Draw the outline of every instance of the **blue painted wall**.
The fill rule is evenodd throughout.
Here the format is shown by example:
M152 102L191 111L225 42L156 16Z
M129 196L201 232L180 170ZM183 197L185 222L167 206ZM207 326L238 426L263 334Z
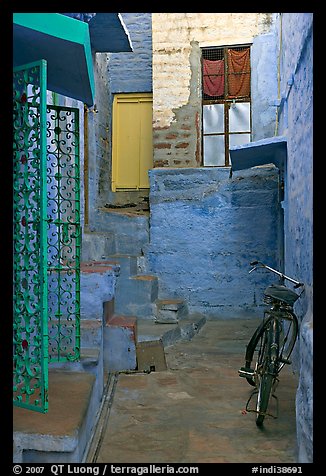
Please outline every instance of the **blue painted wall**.
M284 218L285 272L297 278L305 283L305 293L296 305L295 309L300 319L300 337L294 358L294 366L300 370L297 398L297 431L300 462L312 462L313 452L312 418L313 414L312 402L313 386L312 364L313 352L313 200L313 27L313 13L284 13L280 19L278 28L279 36L282 28L280 85L283 100L280 107L279 128L281 134L286 136L288 141L288 155L285 187Z
M271 30L268 34L259 35L254 38L251 48L251 86L252 108L252 141L256 141L264 138L273 137L275 130L275 124L276 110L275 101L277 97L277 55L278 51L276 38L275 23L272 23Z
M130 35L134 51L129 53L113 53L109 55L108 71L109 87L111 93L136 92L152 92L152 36L151 13L122 13L121 15Z
M279 262L278 242L280 219L280 207L278 203L278 170L274 167L268 166L235 173L231 179L227 168L154 169L150 171L150 243L147 255L150 270L160 277L160 294L161 298L176 297L185 299L191 312L200 312L212 318L254 317L262 302L263 291L271 277L263 273L258 277L248 273L250 269L249 262L255 259L259 259L277 267Z

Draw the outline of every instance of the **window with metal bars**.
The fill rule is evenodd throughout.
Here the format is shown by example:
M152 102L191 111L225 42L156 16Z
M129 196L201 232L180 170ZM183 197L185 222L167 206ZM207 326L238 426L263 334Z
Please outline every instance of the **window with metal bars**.
M229 147L250 142L251 134L251 106L250 83L251 72L250 67L250 45L243 45L239 46L230 46L202 48L202 89L203 111L203 166L230 166Z

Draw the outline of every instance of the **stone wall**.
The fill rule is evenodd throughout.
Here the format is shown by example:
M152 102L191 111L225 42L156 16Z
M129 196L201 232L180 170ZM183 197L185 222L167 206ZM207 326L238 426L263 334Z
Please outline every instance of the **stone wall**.
M280 83L281 99L279 129L281 134L287 136L288 144L288 156L285 188L284 217L285 272L305 283L305 291L295 308L300 320L300 337L294 358L294 368L299 369L299 386L297 394L297 430L300 462L312 462L313 453L312 424L313 409L312 405L313 385L312 363L313 359L313 101L313 74L312 13L284 13L278 20L279 41L282 28Z
M201 66L201 47L254 43L252 47L252 116L262 118L253 122L255 140L268 136L275 121L275 106L271 100L276 94L276 63L273 14L267 13L153 13L153 125L154 167L197 167L201 165L201 125L202 117ZM262 72L264 73L264 85L261 81Z
M150 171L150 212L150 245L146 254L151 271L160 278L160 298L176 297L185 299L191 312L201 312L211 318L253 317L260 308L263 297L263 291L270 277L260 273L247 274L250 269L249 262L258 259L279 267L278 238L280 219L280 207L278 203L278 170L271 165L235 173L231 179L227 168L154 169Z

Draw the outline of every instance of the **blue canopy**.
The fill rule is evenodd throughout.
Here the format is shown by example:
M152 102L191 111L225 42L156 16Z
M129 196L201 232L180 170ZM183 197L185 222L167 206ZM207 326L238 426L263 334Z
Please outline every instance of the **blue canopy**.
M131 40L127 29L120 13L66 13L63 15L66 15L88 23L89 27L92 51L97 52L132 52L133 50Z
M287 139L283 136L276 136L271 138L263 139L237 146L230 147L230 154L232 166L232 171L242 170L253 167L272 163L283 172L286 164L287 154Z

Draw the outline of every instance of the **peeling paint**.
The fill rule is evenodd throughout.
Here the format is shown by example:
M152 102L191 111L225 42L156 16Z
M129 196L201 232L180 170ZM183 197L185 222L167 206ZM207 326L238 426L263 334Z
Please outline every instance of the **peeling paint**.
M271 13L152 13L153 61L153 89L154 97L153 106L154 110L153 121L155 127L171 125L176 120L174 111L187 104L190 100L191 93L200 87L200 75L197 74L196 81L192 83L192 77L195 65L190 57L195 49L199 52L201 47L252 42L254 37L270 30L273 18Z

